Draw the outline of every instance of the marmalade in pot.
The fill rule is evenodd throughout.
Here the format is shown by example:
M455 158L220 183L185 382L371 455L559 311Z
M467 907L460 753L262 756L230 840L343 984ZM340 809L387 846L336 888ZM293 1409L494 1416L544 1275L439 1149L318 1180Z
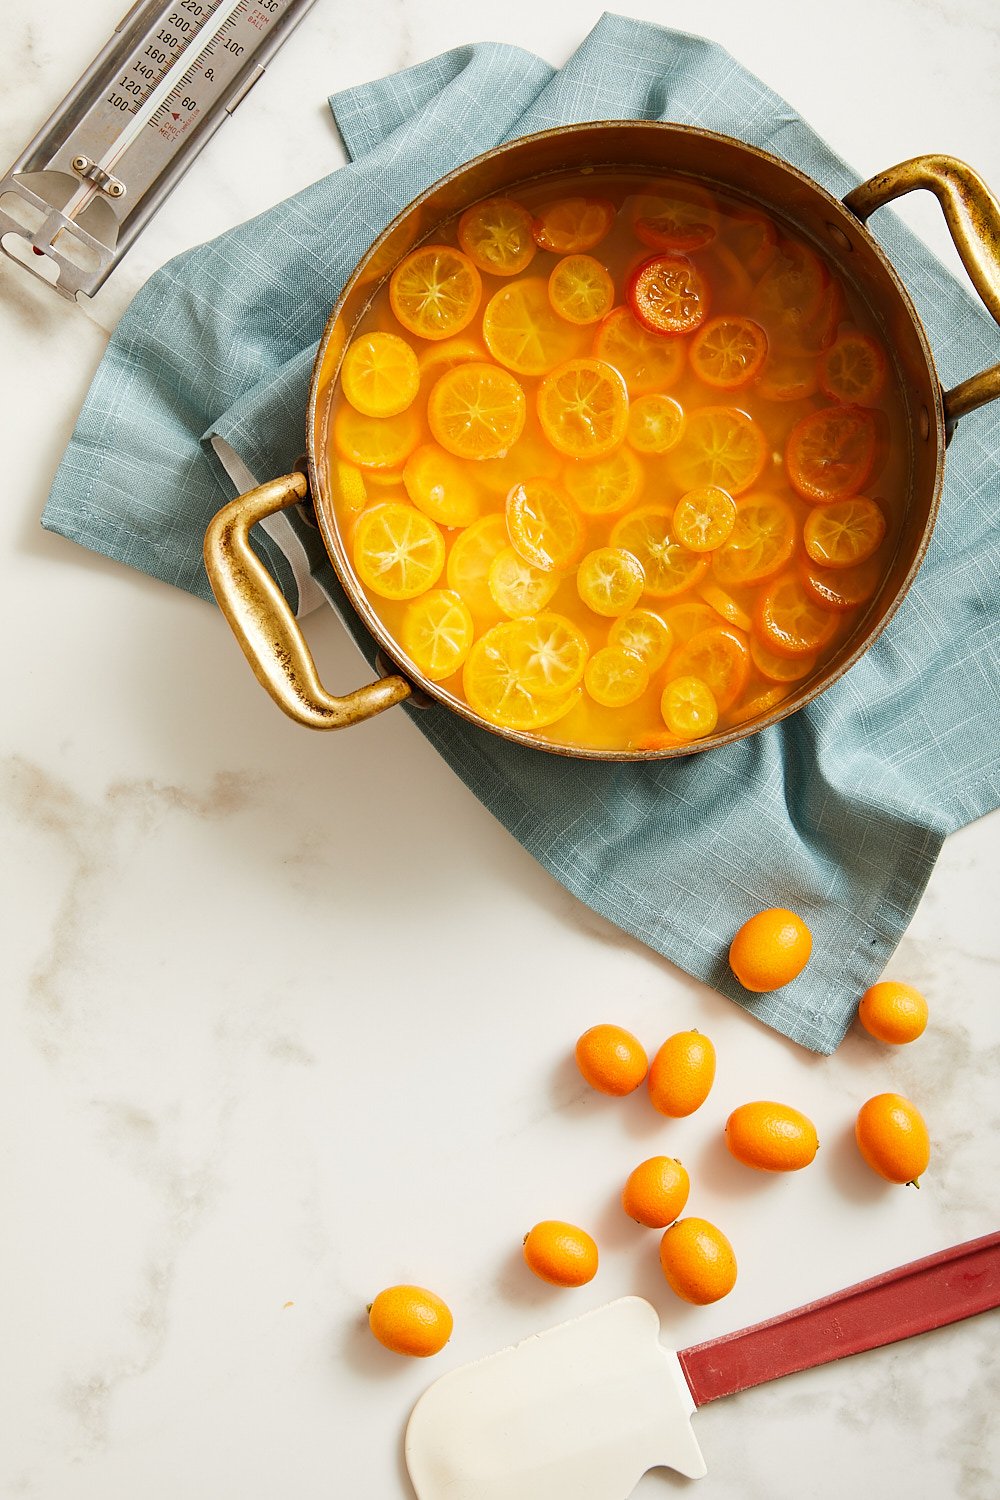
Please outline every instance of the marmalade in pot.
M636 751L695 745L716 732L761 718L814 677L855 630L884 578L897 543L906 485L908 446L898 377L868 310L811 243L771 216L690 180L617 172L551 177L476 204L407 254L377 291L350 338L333 395L329 470L337 520L354 573L372 608L414 667L493 726L535 734L561 748Z

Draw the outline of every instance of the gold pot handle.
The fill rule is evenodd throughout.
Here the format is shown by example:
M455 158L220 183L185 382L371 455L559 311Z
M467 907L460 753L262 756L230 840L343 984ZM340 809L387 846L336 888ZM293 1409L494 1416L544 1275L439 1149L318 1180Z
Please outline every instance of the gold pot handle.
M883 204L919 188L931 191L939 201L958 253L979 295L1000 325L1000 203L977 173L961 160L947 155L925 155L905 161L873 177L846 195L842 202L862 223ZM1000 363L961 382L943 395L945 418L949 431L958 418L1000 396Z
M347 727L375 715L407 698L413 689L402 676L388 676L340 698L329 695L320 683L314 661L295 618L279 587L248 542L252 525L305 499L309 491L306 476L294 472L264 484L232 500L211 520L204 543L205 564L212 590L258 680L284 712L309 728L327 730Z

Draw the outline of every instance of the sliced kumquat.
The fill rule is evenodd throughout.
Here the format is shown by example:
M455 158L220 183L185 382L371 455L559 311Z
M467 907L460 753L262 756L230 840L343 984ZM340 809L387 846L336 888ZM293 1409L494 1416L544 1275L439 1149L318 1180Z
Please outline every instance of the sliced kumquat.
M689 252L701 249L716 237L719 216L714 199L709 191L696 184L678 184L667 191L640 195L631 200L629 206L632 225L636 237L644 244L655 250Z
M704 322L708 309L708 288L704 277L684 256L673 254L656 256L639 265L628 280L627 299L632 313L645 328L654 334L675 336L692 332Z
M789 434L785 456L787 472L793 487L804 498L814 503L822 503L849 498L861 490L872 473L876 454L876 430L874 418L868 408L852 405L837 405L812 412L801 419Z
M671 677L693 676L702 680L710 688L719 712L725 712L745 689L750 673L750 653L745 636L732 627L719 624L698 633L675 651L667 668Z
M645 592L655 598L668 598L681 594L702 580L708 568L708 560L690 552L678 542L673 531L671 510L660 506L644 506L618 520L611 533L611 544L634 555L642 566L645 578Z
M800 241L785 239L779 242L775 253L752 293L749 309L751 316L762 324L771 343L798 343L805 327L821 310L824 292L830 278L827 269L816 253Z
M679 603L668 608L663 612L663 619L671 633L674 644L681 644L692 638L693 635L718 623L717 613L701 600L690 600Z
M412 409L384 418L364 415L348 404L339 407L334 422L334 443L340 458L365 470L400 470L421 436L420 423Z
M489 586L490 567L498 553L510 546L505 517L494 513L473 523L458 536L448 555L447 566L447 581L450 588L461 595L476 618L496 620L497 608Z
M662 454L675 447L684 431L684 411L678 402L669 396L661 394L649 394L634 399L630 405L626 432L628 441L635 450L643 454Z
M629 447L622 447L605 458L575 461L565 466L564 479L566 489L581 511L592 516L616 514L634 503L641 491L643 484L643 470L638 460Z
M489 363L468 363L456 366L440 377L430 393L427 411L428 423L435 438L447 451L459 458L477 460L499 457L507 452L522 432L527 414L524 390L511 374Z
M475 642L466 660L463 675L463 688L470 707L488 721L501 727L522 731L536 730L556 722L571 710L582 694L577 686L565 693L542 698L535 695L525 681L525 672L530 663L530 652L525 643L524 620L510 620L494 626Z
M739 259L751 277L759 278L767 269L775 257L778 245L777 231L773 220L751 208L731 209L731 221L728 227L728 236Z
M560 572L572 567L581 555L585 540L584 523L574 504L559 486L545 479L530 479L512 488L506 500L506 523L512 545L524 560L544 572Z
M365 481L360 469L355 466L336 459L331 463L331 476L335 495L339 504L348 515L357 516L367 507L368 499Z
M582 560L577 570L576 581L578 594L585 605L599 615L611 618L623 615L634 608L643 592L645 580L641 562L632 554L618 547L603 547L589 552Z
M537 411L542 428L550 443L560 452L571 458L596 458L611 453L624 439L628 421L628 396L624 380L616 369L598 358L569 360L543 379L537 394Z
M788 683L804 679L812 672L818 659L818 652L811 652L795 656L783 655L773 649L756 635L752 634L750 638L750 652L753 663L762 676L772 682Z
M684 741L696 740L711 734L716 727L718 720L718 708L711 690L705 682L695 676L676 677L666 684L661 696L661 715L668 729Z
M564 257L554 268L548 281L548 297L554 311L563 319L575 325L589 325L599 321L611 310L614 300L614 284L606 268L591 256L581 254Z
M532 376L544 375L582 350L582 334L555 311L550 301L547 283L541 277L528 277L500 288L488 301L483 318L483 335L493 357L517 374Z
M435 444L423 444L410 455L403 470L403 484L412 503L437 523L450 528L468 526L480 516L480 504L467 470L460 462Z
M383 598L398 600L414 598L432 587L440 575L445 563L445 544L441 532L432 520L410 505L399 502L387 502L375 506L363 513L356 524L353 539L353 557L355 569L362 582Z
M487 350L478 340L465 336L458 336L429 344L421 349L417 357L421 382L431 386L442 374L460 364L472 362L481 362L487 359Z
M482 284L479 272L467 255L451 246L438 244L420 247L407 255L392 274L389 289L391 307L398 321L410 332L420 337L433 340L444 339L461 332L472 320L478 310L482 293Z
M837 629L837 615L814 600L796 573L786 573L770 585L758 603L755 624L756 630L776 653L796 656L814 653L829 642Z
M620 708L637 701L649 686L649 670L640 658L616 646L609 645L596 651L587 662L584 677L584 686L590 697L604 708Z
M666 661L673 643L673 633L663 618L653 611L645 609L634 609L616 619L609 630L608 643L639 658L651 673L657 670Z
M867 497L856 496L850 499L815 507L806 519L803 530L803 540L806 552L812 561L830 568L847 568L864 562L877 551L886 534L886 521L880 506Z
M865 562L850 568L828 568L806 559L801 570L803 582L808 592L818 603L831 610L844 613L854 611L875 596L885 574L885 560L876 554Z
M341 382L345 397L356 410L367 416L389 417L404 411L412 404L419 390L420 375L416 356L410 345L394 334L383 332L372 332L356 338L346 351L341 368Z
M487 491L502 503L513 486L531 475L556 480L562 472L564 460L545 439L534 413L529 410L521 435L504 454L492 459L483 460L477 463L475 477Z
M673 526L678 541L690 551L700 554L713 551L724 544L729 538L735 525L737 513L736 503L727 491L717 486L698 487L684 495L676 507L673 516Z
M399 489L403 484L404 467L392 467L394 468L380 469L368 468L364 470L364 479L367 486L375 486L383 490L390 489Z
M419 669L433 681L440 681L450 676L461 667L472 645L474 630L472 616L468 607L458 594L449 590L435 589L410 602L405 608L400 629L400 639L404 649Z
M750 632L752 624L751 617L741 605L730 595L714 583L706 583L699 586L697 593L721 619L745 632Z
M531 217L521 205L509 198L497 197L473 205L460 217L457 233L461 248L481 271L502 276L514 276L525 270L536 253Z
M490 565L487 582L490 593L498 608L511 619L538 613L548 605L558 586L558 577L550 572L543 572L525 561L513 547L507 546L497 553Z
M821 358L819 366L819 383L825 394L835 400L865 406L874 404L882 394L888 374L888 362L880 344L871 336L855 330L842 332Z
M675 384L684 370L685 354L683 343L653 335L639 323L627 306L614 309L599 326L595 338L593 353L619 370L625 381L631 397L665 391Z
M614 204L607 200L581 197L572 197L555 201L542 208L534 221L533 231L536 244L541 248L563 255L588 251L601 242L610 231L617 214Z
M791 402L805 399L815 394L818 388L818 373L815 359L782 351L770 351L765 359L755 390L768 401L779 402Z
M797 348L805 355L820 355L834 343L839 325L845 314L846 301L841 283L836 277L831 277L825 287L817 311L802 327L795 342Z
M730 710L727 716L728 723L733 726L763 718L774 710L788 695L790 688L787 684L772 687Z
M761 474L768 458L768 446L762 429L747 415L734 407L702 407L688 414L685 431L671 462L673 474L686 492L706 486L718 486L736 497L748 489Z
M736 516L733 529L727 541L715 554L712 561L714 575L720 583L731 587L758 583L776 575L786 564L794 552L797 538L797 525L792 506L781 497L760 494L741 497L736 504Z
M728 314L709 319L695 334L690 347L690 363L695 374L706 384L719 389L734 390L752 382L761 371L767 351L767 339L763 329L749 318Z
M555 697L564 695L578 685L582 679L589 652L587 641L581 630L566 617L557 613L543 613L512 622L518 629L519 670L522 682L528 691L540 697Z

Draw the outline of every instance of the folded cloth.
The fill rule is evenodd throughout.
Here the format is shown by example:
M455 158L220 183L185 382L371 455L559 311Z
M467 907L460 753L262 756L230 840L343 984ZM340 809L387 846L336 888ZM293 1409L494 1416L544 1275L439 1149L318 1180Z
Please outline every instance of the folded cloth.
M920 898L946 833L998 806L1000 781L1000 658L997 647L1000 558L1000 410L993 405L965 419L950 449L941 515L923 571L888 630L858 664L816 702L776 727L707 754L653 764L594 764L526 750L473 727L437 704L413 720L481 800L554 876L589 906L786 1035L820 1053L834 1050L852 1019L859 995L883 970ZM703 39L607 14L560 71L510 45L472 45L330 99L351 162L285 203L167 265L137 294L110 343L56 478L42 522L47 527L206 598L211 597L200 559L207 521L233 491L211 441L230 456L229 470L268 479L287 471L301 451L308 377L327 312L363 249L415 194L458 163L507 139L563 123L608 118L647 118L698 124L776 152L841 196L859 180L785 103L717 46ZM892 215L882 211L873 223L925 321L944 383L951 384L1000 356L998 332L981 307ZM777 993L749 996L730 975L725 956L733 933L750 914L776 904L800 911L815 935L812 961L800 977ZM350 611L310 525L294 514L271 525L260 546L290 600L302 608L321 592L340 608L370 661L374 646Z

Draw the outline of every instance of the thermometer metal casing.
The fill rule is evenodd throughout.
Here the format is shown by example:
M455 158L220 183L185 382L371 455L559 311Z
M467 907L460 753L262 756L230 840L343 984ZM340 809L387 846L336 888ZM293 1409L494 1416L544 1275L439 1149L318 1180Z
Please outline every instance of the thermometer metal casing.
M117 26L111 39L35 138L0 180L0 247L68 298L96 293L139 232L223 120L235 110L262 75L267 62L315 0L172 0L139 0Z

